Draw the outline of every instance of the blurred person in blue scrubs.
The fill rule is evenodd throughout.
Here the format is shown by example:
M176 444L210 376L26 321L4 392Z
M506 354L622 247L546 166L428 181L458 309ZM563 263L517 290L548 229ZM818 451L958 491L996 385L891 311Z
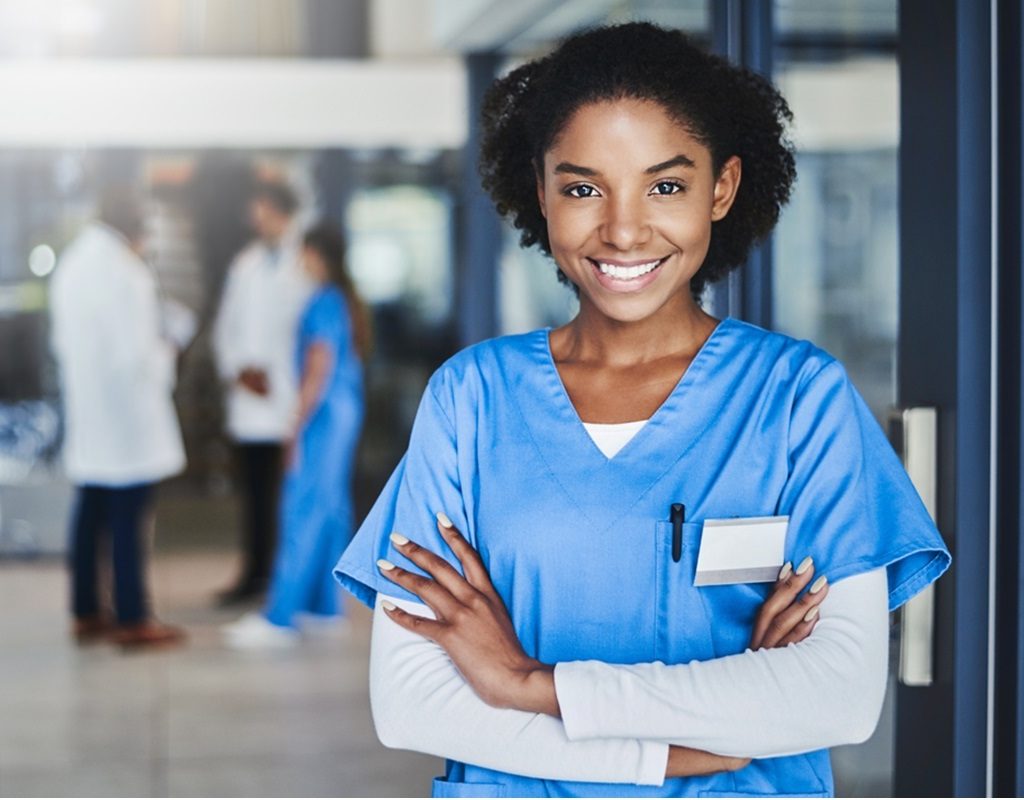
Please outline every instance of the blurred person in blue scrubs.
M281 537L266 604L262 612L249 614L224 629L229 645L239 648L287 647L297 643L300 624L323 631L326 623L335 623L336 630L346 627L339 589L331 574L331 567L350 537L353 526L352 478L355 455L363 418L363 362L369 350L371 336L367 310L357 294L345 265L345 242L339 229L323 222L305 233L301 260L316 288L300 320L295 357L299 381L298 405L286 453L286 468L281 507Z
M242 497L243 566L235 584L220 594L220 603L228 605L261 597L267 588L277 539L278 501L280 491L284 445L289 434L296 393L292 362L296 323L312 288L300 265L301 230L296 219L298 200L291 188L281 182L265 181L256 184L248 209L250 222L257 238L238 254L229 269L213 332L213 348L220 375L227 388L227 430L235 442Z
M64 252L50 284L52 343L60 372L66 423L64 453L67 474L76 487L76 501L71 523L69 560L72 582L73 635L82 643L107 638L124 645L160 645L181 641L184 632L152 619L146 589L146 547L143 531L150 513L156 483L183 470L186 460L173 401L177 347L164 334L156 280L149 266L140 257L143 226L141 199L131 187L116 185L102 191L97 221L87 224ZM113 565L115 615L112 620L101 604L98 582L98 553L102 533L109 532Z

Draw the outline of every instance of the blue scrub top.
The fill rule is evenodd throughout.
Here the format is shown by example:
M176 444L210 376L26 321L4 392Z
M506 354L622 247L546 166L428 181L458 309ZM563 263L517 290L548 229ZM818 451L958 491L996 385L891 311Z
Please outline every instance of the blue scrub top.
M418 600L378 573L375 562L382 557L411 568L387 539L396 530L452 561L452 556L435 528L434 513L443 510L478 550L508 608L525 652L545 663L591 659L614 663L681 663L743 653L770 583L699 587L692 586L704 519L790 515L785 558L795 561L812 555L818 572L833 581L886 566L890 608L896 609L946 570L951 557L900 462L839 362L812 345L729 318L719 324L667 399L631 441L610 460L601 453L584 428L564 388L550 352L548 329L490 340L461 351L433 374L419 408L406 453L335 570L335 575L357 598L372 606L376 592ZM834 791L827 750L795 756L756 760L740 772L669 780L661 787L546 781L450 762L446 781L434 784L437 795L470 796L492 791L511 796L697 796L767 794L826 796ZM673 502L686 505L682 559L671 559Z
M331 284L317 289L310 298L301 316L297 332L295 350L295 367L297 380L301 380L308 348L315 343L329 348L332 358L332 369L323 388L319 405L314 411L314 415L326 406L346 406L354 403L361 408L362 404L363 380L362 364L356 348L348 302L341 290Z

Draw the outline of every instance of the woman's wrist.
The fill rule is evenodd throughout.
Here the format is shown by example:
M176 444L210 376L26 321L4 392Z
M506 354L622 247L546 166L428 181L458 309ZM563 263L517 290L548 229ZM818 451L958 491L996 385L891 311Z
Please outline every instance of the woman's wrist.
M512 705L516 709L533 713L542 713L560 719L560 709L558 703L554 679L554 667L537 661L531 661L530 665L522 671L521 678L515 685L515 690Z

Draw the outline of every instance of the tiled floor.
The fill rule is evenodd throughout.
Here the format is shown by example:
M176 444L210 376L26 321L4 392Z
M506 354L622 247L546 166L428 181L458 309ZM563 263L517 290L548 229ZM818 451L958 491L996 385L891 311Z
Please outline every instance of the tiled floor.
M0 562L0 796L125 795L160 796L412 796L429 794L430 779L442 770L438 759L383 749L374 736L367 698L368 611L353 607L354 632L347 641L320 639L291 652L240 655L221 646L217 627L235 615L210 608L212 593L231 575L231 558L213 551L161 554L153 563L153 590L161 617L186 626L192 636L187 648L127 655L108 646L76 647L67 639L64 605L66 578L60 562Z

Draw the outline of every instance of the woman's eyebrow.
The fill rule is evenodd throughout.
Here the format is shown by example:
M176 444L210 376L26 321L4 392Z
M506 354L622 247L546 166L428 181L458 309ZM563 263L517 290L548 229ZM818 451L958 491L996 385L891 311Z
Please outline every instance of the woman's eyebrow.
M672 158L654 165L645 169L645 174L654 174L677 166L681 166L689 168L693 168L696 166L694 161L683 154L679 154Z
M600 174L598 171L587 167L577 165L567 162L562 162L554 167L554 173L559 174L566 173L571 174L575 174L588 177L594 177Z
M679 154L672 158L649 167L644 170L645 174L655 174L677 166L692 168L696 166L695 162L685 155ZM588 177L595 177L601 175L598 171L591 168L566 162L562 162L553 168L556 174L573 174Z

